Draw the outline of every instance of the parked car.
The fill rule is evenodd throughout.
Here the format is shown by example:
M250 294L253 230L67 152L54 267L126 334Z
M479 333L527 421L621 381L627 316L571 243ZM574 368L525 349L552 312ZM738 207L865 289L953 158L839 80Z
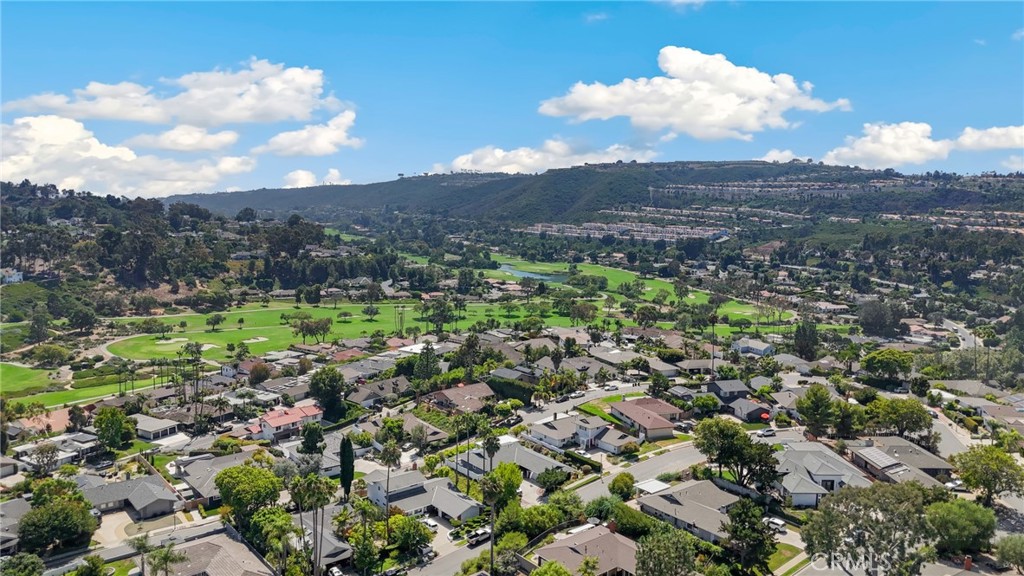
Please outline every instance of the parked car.
M328 576L342 576L342 572L339 567L335 566L330 568L328 572Z
M781 534L787 533L786 522L778 518L772 517L765 517L762 521L767 525L771 526L777 532Z
M689 432L692 430L692 426L687 422L677 422L674 426L675 429L682 432Z
M967 490L962 480L956 479L945 483L944 486L951 491L966 492Z
M568 395L563 395L556 398L555 403L560 403L568 401L571 397Z
M757 436L762 437L775 437L776 433L775 429L771 428L765 428L757 431Z
M602 389L606 391L615 391L619 389L617 385L608 383L603 386L602 385Z
M470 533L466 538L469 546L474 546L490 539L490 529L486 527L480 528Z
M929 410L929 415L934 419L938 419L939 416L937 411L933 410Z
M411 450L414 446L412 442L407 442L402 445L402 450L406 451Z
M428 560L435 558L437 555L436 551L430 546L423 546L419 548L419 555Z
M438 528L438 523L434 520L430 518L424 518L419 520L433 532L437 532Z
M576 399L581 398L585 396L585 392L581 391L578 390L573 392L568 396L571 398Z

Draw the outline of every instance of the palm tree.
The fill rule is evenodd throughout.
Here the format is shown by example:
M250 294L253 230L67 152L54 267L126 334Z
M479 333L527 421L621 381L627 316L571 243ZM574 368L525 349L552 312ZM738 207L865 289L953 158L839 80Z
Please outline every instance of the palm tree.
M353 520L353 508L347 505L346 507L340 508L332 519L332 523L335 534L340 538L344 538Z
M391 529L389 520L390 514L390 479L391 469L398 466L400 462L401 453L396 442L392 439L385 444L379 455L379 461L387 467L386 488L386 504L384 516L384 520L386 527L386 542L390 546L390 535Z
M718 318L717 312L713 312L708 315L708 322L711 327L711 343L712 347L711 354L711 372L712 380L715 376L714 371L715 351L714 347L716 340L716 335L715 331Z
M489 470L493 472L493 459L500 448L500 442L496 435L492 432L489 431L484 437L482 442L483 448L489 459Z
M133 551L140 555L140 570L141 576L145 576L146 555L155 549L149 542L149 536L147 532L145 534L129 539L125 542Z
M313 576L319 576L321 570L322 538L324 516L323 509L331 500L337 489L335 485L331 480L314 474L310 474L297 480L293 485L291 493L300 511L300 522L303 526L303 533L305 528L302 515L304 511L312 511L312 524L313 549L310 556L307 543L306 548L307 557L312 557Z
M185 561L188 557L185 553L174 550L174 544L168 544L168 545L156 548L150 552L148 561L151 568L157 576L162 572L164 576L169 576L170 569L172 565Z
M276 562L279 573L283 575L286 567L290 544L290 538L293 536L302 536L302 530L294 524L290 516L276 517L272 522L264 526L262 532L269 550L274 552L277 560Z
M494 574L494 530L496 511L496 506L502 492L502 484L491 474L487 474L479 479L479 484L485 505L486 503L490 509L490 569L489 574Z
M223 396L215 396L208 402L210 406L214 408L215 412L218 416L222 416L231 406L227 398Z

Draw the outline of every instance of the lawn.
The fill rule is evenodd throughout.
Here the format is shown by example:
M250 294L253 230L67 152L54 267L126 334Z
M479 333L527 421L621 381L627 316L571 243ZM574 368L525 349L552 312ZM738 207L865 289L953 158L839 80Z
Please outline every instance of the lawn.
M334 318L333 329L328 340L366 336L379 329L390 335L396 330L396 307L405 311L405 327L417 326L425 330L425 325L420 323L412 302L404 302L375 304L381 313L372 320L362 313L363 304L339 304L336 309L330 302L318 307L304 305L297 309L293 306L281 305L262 308L235 310L221 313L227 320L214 332L205 324L209 315L187 315L159 317L160 320L175 326L175 330L162 339L159 335L139 335L108 346L111 353L126 358L140 360L159 358L174 358L185 343L190 341L209 345L203 356L215 360L225 360L231 357L226 348L229 343L237 345L245 340L254 356L281 349L302 341L281 318L281 313L308 312L313 319ZM527 316L521 309L509 316L494 304L469 304L457 326L463 329L478 321L493 317L503 322L521 320ZM570 326L570 318L552 315L544 319L548 326ZM352 313L351 317L343 321L337 316L342 311ZM187 324L183 330L177 327L182 320Z
M134 561L130 559L125 559L115 562L109 563L104 566L105 572L111 576L127 576L131 570L137 566Z
M631 392L633 393L616 394L594 399L586 403L585 405L589 405L601 410L607 409L611 403L624 401L630 398L644 397L647 394L643 392Z
M48 377L49 371L23 367L7 363L0 363L0 393L6 396L13 393L44 389L52 384Z
M624 425L624 423L616 417L606 412L601 408L594 404L588 402L577 407L576 409L581 412L600 418L610 423L620 425Z
M784 543L778 543L777 545L776 552L768 559L768 567L773 572L791 560L800 553L800 549L792 545Z

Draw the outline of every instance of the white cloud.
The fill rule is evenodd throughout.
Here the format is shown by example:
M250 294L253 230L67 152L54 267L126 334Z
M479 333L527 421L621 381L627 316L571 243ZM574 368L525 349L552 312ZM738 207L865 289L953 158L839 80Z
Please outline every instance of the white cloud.
M160 80L178 92L165 97L152 87L130 82L114 84L91 82L84 88L72 90L72 95L44 93L7 103L3 109L53 113L67 118L123 120L153 123L178 123L199 126L211 126L230 123L271 122L290 120L306 121L318 108L336 109L339 103L332 95L324 96L324 75L322 70L292 67L253 58L239 71L217 70L189 73L177 78Z
M159 134L143 134L134 137L125 142L125 145L177 151L209 151L221 149L233 145L239 139L239 133L228 130L214 133L210 133L204 128L187 125L180 125Z
M969 127L965 128L956 141L956 149L969 150L989 150L1015 148L1024 150L1024 125L1018 126L996 127L980 130Z
M957 139L932 139L932 128L928 123L904 122L898 124L870 123L864 125L864 137L847 137L845 146L833 149L824 156L823 161L829 164L855 165L867 168L885 168L911 164L921 164L935 160L945 159L953 150L976 151L1024 148L1024 126L995 127L986 129L965 128Z
M264 145L254 148L252 152L257 154L269 152L281 156L323 156L336 153L342 146L354 148L360 147L364 142L359 138L351 137L348 133L354 124L356 115L353 110L346 110L333 118L325 124L307 125L298 130L283 132L274 136Z
M467 170L489 172L524 173L542 172L548 169L569 167L586 163L605 163L623 160L651 161L656 155L654 150L635 149L622 145L614 145L602 150L587 151L574 149L569 143L559 139L549 139L539 148L523 147L511 150L506 150L493 146L486 146L455 158L449 165L435 164L433 172L444 172L450 170Z
M1017 41L1024 40L1024 28L1020 28L1015 31L1011 34L1011 39Z
M292 171L285 175L284 180L284 188L303 188L315 186L317 185L317 180L315 174L311 171L299 169Z
M781 150L772 148L763 156L755 160L759 160L769 162L776 162L785 163L798 157L789 149Z
M955 144L949 140L932 140L931 135L932 127L926 123L904 122L898 124L864 123L864 137L846 137L846 146L835 148L824 155L823 160L826 164L854 165L866 168L886 168L908 164L920 164L939 159L945 159Z
M1024 172L1024 156L1020 155L1012 155L1000 164L1009 171L1014 172Z
M567 116L577 121L604 120L619 116L627 117L635 127L650 130L666 129L701 139L717 139L732 138L751 141L753 133L769 129L789 128L793 125L783 115L792 110L823 112L836 109L849 110L849 103L845 98L829 103L811 96L813 86L808 82L799 83L789 74L770 75L754 68L734 65L721 54L710 55L685 47L668 46L661 49L658 59L659 66L667 75L650 78L625 79L614 85L576 83L565 96L549 99L541 103L539 113L551 116Z
M13 180L27 178L40 182L53 182L61 188L87 189L97 194L154 197L183 193L212 191L223 177L253 171L256 160L245 157L222 157L217 159L183 162L151 155L139 155L125 145L113 146L102 143L79 121L51 115L16 118L11 125L2 125L4 135L0 170L6 178Z
M586 23L594 23L604 21L609 18L608 14L604 12L600 12L596 13L592 13L586 14L584 18Z
M986 46L987 44L987 40L983 39L974 39L973 41L976 45L981 46Z
M341 185L346 185L351 184L351 180L343 178L339 170L335 168L330 168L324 178L324 182L328 184Z

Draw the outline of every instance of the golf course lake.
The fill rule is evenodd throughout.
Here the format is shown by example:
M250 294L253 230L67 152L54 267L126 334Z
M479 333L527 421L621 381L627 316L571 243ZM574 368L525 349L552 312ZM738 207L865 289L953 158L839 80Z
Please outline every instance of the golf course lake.
M519 278L532 278L541 281L553 283L563 283L568 279L568 274L548 274L529 272L520 270L509 264L502 264L499 268L499 270Z

